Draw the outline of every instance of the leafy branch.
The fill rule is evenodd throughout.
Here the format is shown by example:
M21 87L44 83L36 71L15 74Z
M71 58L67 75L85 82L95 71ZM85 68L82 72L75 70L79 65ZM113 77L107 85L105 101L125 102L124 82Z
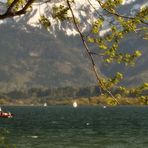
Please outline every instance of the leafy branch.
M69 0L67 0L67 4L69 8L69 9L71 12L73 20L74 26L75 24L76 29L78 32L81 38L82 42L89 57L92 65L93 71L95 75L98 82L99 87L103 90L107 92L113 99L114 97L114 101L115 99L117 103L118 102L116 98L115 98L111 92L112 91L110 91L106 88L99 75L97 69L94 59L88 46L85 40L83 35L80 30L76 21L75 16L71 7Z
M26 13L28 9L33 3L35 0L29 0L26 2L18 0L14 0L13 2L9 1L8 0L8 5L9 5L6 12L4 14L0 14L0 21L2 19L6 19L7 18L21 15ZM23 6L19 9L18 10L19 5L16 4L24 4L20 6Z

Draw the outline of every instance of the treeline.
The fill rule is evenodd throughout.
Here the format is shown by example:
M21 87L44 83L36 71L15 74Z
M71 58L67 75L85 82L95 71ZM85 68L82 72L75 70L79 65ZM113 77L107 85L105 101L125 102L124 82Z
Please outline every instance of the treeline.
M3 105L43 105L45 102L49 105L72 105L73 101L77 99L78 104L81 105L100 105L104 104L111 105L148 105L148 100L147 91L142 92L142 97L141 94L141 90L140 92L140 96L137 92L136 94L137 89L135 90L131 89L125 90L129 92L122 93L124 92L120 90L112 90L114 97L115 95L116 100L106 94L100 94L100 92L99 87L95 86L89 86L91 87L86 87L80 88L76 87L52 88L43 88L45 87L37 88L31 88L27 90L15 90L5 93L0 93L0 104Z
M92 86L88 87L78 88L73 87L55 88L31 88L27 90L15 90L5 93L1 93L0 96L1 99L26 99L34 97L35 98L52 99L56 99L73 98L77 98L84 97L88 98L89 97L96 96L100 95L100 92L98 87L96 86Z

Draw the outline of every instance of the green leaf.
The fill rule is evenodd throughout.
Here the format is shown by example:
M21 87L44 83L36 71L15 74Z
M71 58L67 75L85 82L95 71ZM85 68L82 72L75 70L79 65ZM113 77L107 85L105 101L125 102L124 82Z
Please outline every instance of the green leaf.
M143 54L138 50L136 50L134 55L137 57L139 57Z

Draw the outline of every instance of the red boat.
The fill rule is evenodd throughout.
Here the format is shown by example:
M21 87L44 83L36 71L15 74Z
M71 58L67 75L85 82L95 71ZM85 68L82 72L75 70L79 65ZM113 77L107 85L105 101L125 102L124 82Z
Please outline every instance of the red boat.
M12 118L13 116L13 114L9 112L0 112L0 118Z
M2 111L1 106L0 109L0 118L11 118L15 115L11 114L13 113L7 112Z

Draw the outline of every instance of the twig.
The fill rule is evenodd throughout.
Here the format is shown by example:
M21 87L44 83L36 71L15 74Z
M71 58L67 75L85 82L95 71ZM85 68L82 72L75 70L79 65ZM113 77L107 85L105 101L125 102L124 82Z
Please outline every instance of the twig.
M127 16L117 13L118 12L113 12L106 8L103 8L103 3L99 0L97 0L97 1L103 10L104 10L110 14L115 15L113 16L121 17L127 19L131 19L132 20L136 18L131 16ZM141 23L146 24L144 25L148 25L148 23L140 19Z
M100 14L90 1L91 0L87 0L91 7L93 8L100 18L104 19L105 18L101 15L103 14Z
M19 0L14 0L5 13L0 15L0 20L3 19L7 18L21 15L26 13L28 11L26 11L31 5L34 1L37 1L35 0L29 0L22 9L15 12L12 12L12 10L15 5Z

